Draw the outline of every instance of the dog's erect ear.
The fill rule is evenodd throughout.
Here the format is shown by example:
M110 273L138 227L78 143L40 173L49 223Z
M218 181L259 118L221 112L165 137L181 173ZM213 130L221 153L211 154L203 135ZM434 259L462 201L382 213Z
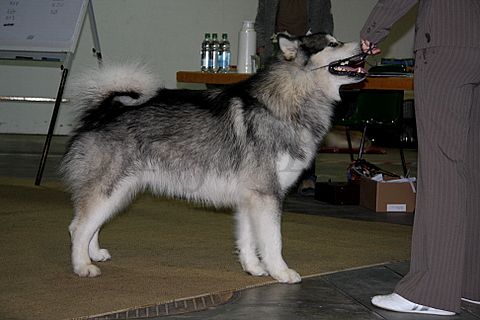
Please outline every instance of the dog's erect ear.
M299 48L299 40L295 38L293 38L285 34L278 34L278 41L280 49L283 55L286 60L294 60L297 55Z

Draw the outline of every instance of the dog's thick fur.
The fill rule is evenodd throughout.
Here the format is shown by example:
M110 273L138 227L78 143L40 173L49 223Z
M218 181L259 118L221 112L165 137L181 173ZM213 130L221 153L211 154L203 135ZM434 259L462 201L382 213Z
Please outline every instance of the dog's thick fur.
M111 259L109 252L99 247L98 236L101 226L116 213L131 202L136 193L148 189L154 193L200 201L217 206L235 207L237 244L240 263L245 271L256 276L269 275L281 282L294 283L301 281L299 274L288 267L283 258L280 227L282 202L287 191L314 158L317 148L330 126L333 104L340 99L339 85L361 81L362 77L334 74L324 67L333 61L346 58L361 52L357 43L344 44L323 33L297 38L280 36L280 53L266 68L245 81L219 89L202 91L160 89L152 75L138 67L106 67L84 79L78 89L83 109L77 129L69 144L61 169L67 185L71 188L74 210L74 218L69 227L72 243L72 261L74 272L81 276L98 276L101 270L91 262Z

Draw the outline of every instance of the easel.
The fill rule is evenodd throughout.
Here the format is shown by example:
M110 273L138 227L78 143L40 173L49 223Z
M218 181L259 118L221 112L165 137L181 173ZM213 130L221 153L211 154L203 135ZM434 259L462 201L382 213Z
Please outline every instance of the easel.
M72 62L73 54L72 52L68 52L62 65L61 64L62 75L53 110L45 143L43 149L41 158L35 181L35 185L40 185L42 178L51 142L53 135L56 122L62 99L66 81ZM92 0L88 0L88 13L94 46L92 50L96 56L100 67L102 62L102 57L99 40L94 13L92 2Z
M25 60L43 62L59 62L62 74L52 114L35 181L35 185L40 185L55 127L69 71L71 67L75 49L87 14L89 18L93 41L93 52L97 58L100 67L102 63L102 56L93 7L92 0L78 0L67 3L50 0L24 0L3 3L6 14L0 17L4 19L1 30L7 35L0 43L0 59L13 60ZM39 34L39 37L44 36L43 42L34 43L36 38L35 29L39 22L43 27L51 22L49 33ZM53 25L51 17L63 14L70 14L70 20L74 16L76 20L60 22L67 25ZM49 39L65 30L69 30L67 36L68 40L63 42L56 39ZM18 30L32 32L32 36L27 37ZM34 19L40 17L40 21Z

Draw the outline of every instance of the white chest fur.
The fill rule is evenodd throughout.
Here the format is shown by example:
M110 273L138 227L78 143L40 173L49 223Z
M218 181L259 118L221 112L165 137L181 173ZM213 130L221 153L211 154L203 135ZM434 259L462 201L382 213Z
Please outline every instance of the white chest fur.
M302 141L303 149L305 153L305 159L297 159L293 158L290 154L286 153L282 153L277 156L276 167L278 179L282 189L284 190L290 187L298 178L307 167L310 163L316 152L315 144L314 144L312 136L309 132L305 131L302 135Z

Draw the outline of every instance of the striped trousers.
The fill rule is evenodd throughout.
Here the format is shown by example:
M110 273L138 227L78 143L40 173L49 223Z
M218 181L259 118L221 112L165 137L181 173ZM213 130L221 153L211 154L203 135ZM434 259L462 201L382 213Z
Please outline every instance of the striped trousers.
M461 297L480 301L480 48L437 47L416 50L414 89L418 139L418 182L416 206L412 239L411 264L409 273L400 281L394 291L407 299L423 305L455 312L460 312Z

